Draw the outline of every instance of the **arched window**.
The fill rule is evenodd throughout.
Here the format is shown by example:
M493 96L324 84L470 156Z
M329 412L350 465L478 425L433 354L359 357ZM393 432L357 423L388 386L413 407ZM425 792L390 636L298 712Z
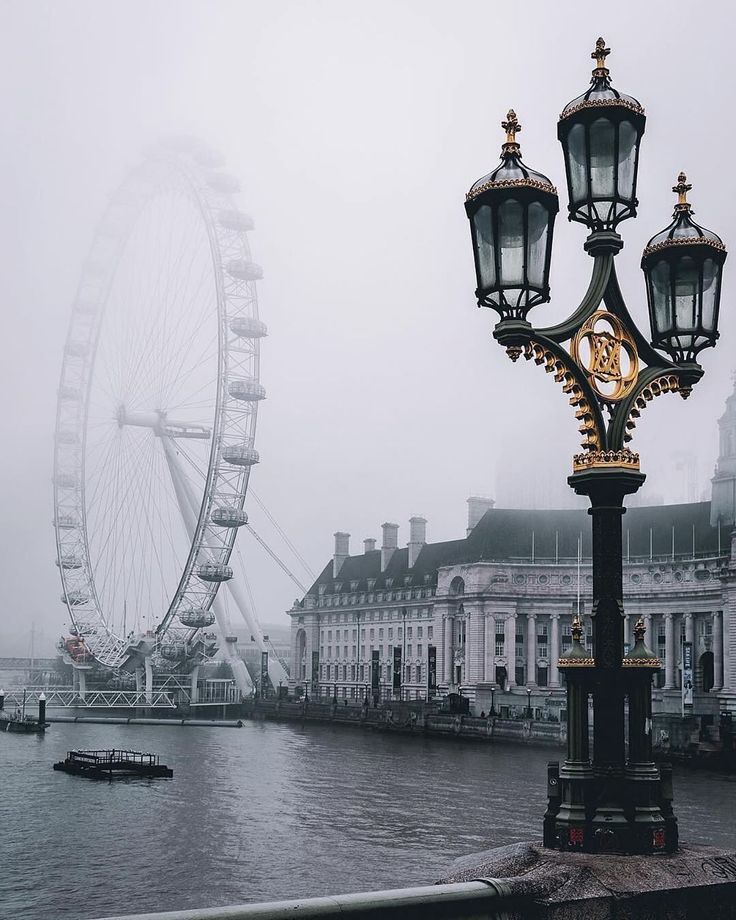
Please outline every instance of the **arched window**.
M463 595L465 592L465 587L464 580L459 576L455 576L452 580L449 587L449 593L452 595Z

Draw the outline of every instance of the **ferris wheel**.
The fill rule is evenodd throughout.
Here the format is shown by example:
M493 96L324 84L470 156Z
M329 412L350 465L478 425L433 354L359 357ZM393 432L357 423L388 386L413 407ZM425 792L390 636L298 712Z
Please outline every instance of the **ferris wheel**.
M210 629L217 620L221 636L235 642L217 590L234 577L230 559L238 529L248 523L244 506L250 471L260 458L254 447L258 406L266 394L259 381L260 344L267 331L258 314L257 283L263 271L252 261L248 238L254 222L238 205L239 181L223 169L223 158L196 140L178 137L158 146L131 172L114 195L100 223L82 272L66 340L58 395L54 461L54 524L62 594L72 625L68 646L73 658L82 653L104 667L132 671L145 658L163 668L185 671L213 654L221 642ZM248 623L259 636L257 622Z

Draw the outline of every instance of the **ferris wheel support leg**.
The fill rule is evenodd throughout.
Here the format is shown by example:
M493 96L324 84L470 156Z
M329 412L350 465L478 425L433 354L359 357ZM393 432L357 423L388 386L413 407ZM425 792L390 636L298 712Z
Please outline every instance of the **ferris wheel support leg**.
M199 665L195 665L190 674L190 703L198 703L198 687Z
M179 467L175 446L170 438L162 437L162 443L182 518L190 540L194 538L198 513L198 507L189 483ZM246 696L252 689L252 683L245 664L238 654L236 648L230 648L231 643L225 642L225 651L234 679L242 696ZM231 633L229 619L221 599L216 594L212 606L220 633L223 638Z
M251 610L242 585L235 579L225 583L245 622L255 639L260 651L269 651L268 674L274 689L278 687L279 683L288 684L289 676L281 663L270 648L269 649L263 638L263 634L260 625Z
M152 704L153 692L153 670L150 656L148 656L144 659L145 677L145 700L148 705Z
M77 686L78 694L83 703L86 699L86 673L82 670L75 669L74 673L77 679Z

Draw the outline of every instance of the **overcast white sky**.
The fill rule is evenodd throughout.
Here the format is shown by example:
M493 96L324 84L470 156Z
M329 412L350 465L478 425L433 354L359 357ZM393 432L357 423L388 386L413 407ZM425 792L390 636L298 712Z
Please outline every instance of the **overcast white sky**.
M107 198L152 139L174 132L194 132L222 151L243 183L245 208L255 216L254 258L266 268L259 303L270 333L263 350L262 379L269 393L260 415L257 445L263 459L251 483L316 570L331 556L334 530L349 530L355 553L386 519L401 523L400 542L407 542L409 515L423 513L431 541L464 534L466 496L484 492L512 505L519 493L510 477L532 476L561 502L577 438L575 418L550 377L529 364L512 365L491 338L494 313L475 309L473 271L463 199L468 186L497 162L504 113L513 106L521 119L523 158L556 181L561 195L552 277L553 303L531 314L544 325L570 311L585 289L591 262L581 249L586 230L565 220L564 171L556 131L558 113L589 81L593 42L601 33L613 51L608 61L616 87L641 99L648 116L640 167L640 218L620 226L626 242L619 273L635 316L646 323L639 256L647 239L670 220L675 174L685 168L698 221L734 240L733 3L437 2L423 0L309 2L190 0L6 0L0 4L0 177L0 269L3 317L0 367L4 425L0 495L3 531L0 655L25 651L32 620L52 640L66 621L54 559L51 477L56 390L63 344L80 267ZM666 396L642 418L635 442L655 493L669 500L687 499L683 476L672 473L672 451L694 452L704 490L716 458L716 422L730 388L736 331L727 263L719 348L703 357L708 375L687 403ZM262 620L281 621L297 590L258 548L247 547L250 575Z

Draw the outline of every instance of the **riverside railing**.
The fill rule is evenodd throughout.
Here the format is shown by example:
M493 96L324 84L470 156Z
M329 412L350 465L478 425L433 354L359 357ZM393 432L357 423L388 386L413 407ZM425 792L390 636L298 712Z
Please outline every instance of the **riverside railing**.
M375 920L476 920L512 920L519 916L513 908L515 900L510 887L505 881L489 878L460 883L415 887L294 900L167 912L160 912L109 917L105 920L288 920L318 920Z

